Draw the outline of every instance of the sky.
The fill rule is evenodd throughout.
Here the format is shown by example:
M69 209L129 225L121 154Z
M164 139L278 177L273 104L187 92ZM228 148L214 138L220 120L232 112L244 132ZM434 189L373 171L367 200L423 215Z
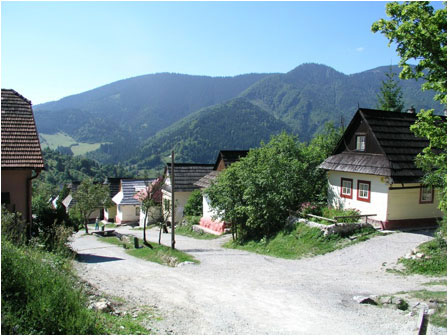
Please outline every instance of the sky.
M384 65L397 64L399 60L394 47L388 47L388 41L382 34L370 32L372 23L381 18L386 18L385 9L386 2L379 1L281 2L110 2L106 1L96 2L27 2L1 1L1 87L14 89L32 101L34 105L76 94L119 80L146 74L165 72L213 76L232 76L248 73L285 73L304 63L318 63L327 65L346 74L353 74Z

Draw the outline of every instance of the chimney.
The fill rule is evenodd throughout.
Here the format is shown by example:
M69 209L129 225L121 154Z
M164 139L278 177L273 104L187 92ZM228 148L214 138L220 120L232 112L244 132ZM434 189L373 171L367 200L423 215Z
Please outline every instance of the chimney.
M416 110L415 110L414 106L410 106L412 107L408 109L407 112L407 113L414 114L415 114Z

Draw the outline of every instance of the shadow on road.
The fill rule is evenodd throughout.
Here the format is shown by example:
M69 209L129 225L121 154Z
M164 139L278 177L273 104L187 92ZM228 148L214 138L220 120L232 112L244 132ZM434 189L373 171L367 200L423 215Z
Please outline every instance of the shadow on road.
M124 259L115 257L97 256L99 255L86 254L78 253L76 257L76 260L83 263L99 263L116 261L121 260L126 260Z

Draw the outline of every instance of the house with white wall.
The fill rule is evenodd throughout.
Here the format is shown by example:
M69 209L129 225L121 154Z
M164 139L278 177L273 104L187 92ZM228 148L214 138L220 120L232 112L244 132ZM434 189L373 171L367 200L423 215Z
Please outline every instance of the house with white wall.
M232 164L248 154L248 150L221 150L218 154L213 170L195 183L199 187L203 190L207 189L216 179L220 173ZM227 226L225 222L218 216L215 210L211 207L209 197L204 193L202 193L203 199L203 214L200 220L199 225L220 234L224 232Z
M139 223L140 220L141 206L140 202L134 197L136 193L146 188L151 181L150 180L136 179L120 179L120 185L119 192L111 199L117 206L117 212L115 218L115 223L120 224L129 223L134 222Z
M105 180L104 184L109 186L110 196L111 200L120 191L121 179L120 177L115 177L113 178L109 177ZM117 204L114 202L110 202L112 203L108 208L104 208L104 220L108 221L109 222L114 222L117 214Z
M427 139L416 137L410 130L410 126L414 124L417 118L416 113L402 113L360 108L354 116L331 156L318 167L327 170L328 182L328 202L330 206L341 208L356 208L363 214L376 214L369 218L369 222L384 229L398 229L416 227L426 227L436 225L438 218L442 217L442 212L438 209L439 199L439 193L431 188L424 186L421 182L424 173L415 164L415 158L429 143Z
M172 191L174 190L175 220L176 224L182 221L184 207L188 199L193 191L200 188L193 184L213 170L214 164L174 163L174 189L173 187L171 181L171 163L168 163L165 169L164 175L165 177L165 181L162 187L162 211L165 218L171 211Z

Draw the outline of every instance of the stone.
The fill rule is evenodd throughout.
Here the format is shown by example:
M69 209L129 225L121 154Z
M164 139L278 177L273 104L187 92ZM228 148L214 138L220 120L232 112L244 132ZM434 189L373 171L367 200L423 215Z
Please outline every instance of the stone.
M427 315L434 315L436 311L436 309L435 309L431 308L433 309L428 309L427 311Z
M111 303L104 299L100 299L102 300L93 303L93 309L100 312L109 312L113 310L110 304Z
M190 261L185 261L176 265L178 266L176 267L181 267L187 265L194 264L194 262Z
M384 305L389 304L393 303L392 302L392 298L388 296L384 296L386 297L381 297L379 300L380 303Z
M366 296L354 296L353 299L360 304L366 304L377 305L377 302L371 298Z
M418 252L420 253L416 253L415 257L416 255L416 258L420 259L424 257L425 256L424 253Z

